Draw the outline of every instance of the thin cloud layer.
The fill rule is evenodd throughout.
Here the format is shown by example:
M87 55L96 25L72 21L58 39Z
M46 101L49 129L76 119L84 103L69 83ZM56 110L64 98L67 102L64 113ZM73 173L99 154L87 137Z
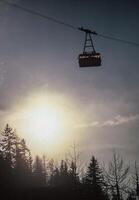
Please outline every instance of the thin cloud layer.
M120 125L129 123L134 121L139 120L139 114L134 115L124 116L118 115L112 119L107 120L103 122L96 121L88 123L80 124L79 124L74 127L78 128L82 128L97 127L112 127Z

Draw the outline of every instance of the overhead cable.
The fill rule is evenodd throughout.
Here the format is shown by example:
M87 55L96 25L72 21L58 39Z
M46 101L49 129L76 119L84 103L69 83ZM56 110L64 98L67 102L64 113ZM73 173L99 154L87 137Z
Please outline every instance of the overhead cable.
M79 28L75 26L73 26L73 25L60 20L55 19L57 18L51 17L49 16L41 13L37 11L31 10L33 9L26 8L18 4L10 2L4 1L6 3L11 6L22 10L29 13L40 17L51 21L64 26L74 29L74 30L78 30L83 31L83 27ZM118 38L107 35L101 34L94 31L89 30L91 34L107 39L108 39L119 42L128 44L136 46L139 46L139 43L138 43L131 41L125 40ZM87 28L86 30L88 30Z

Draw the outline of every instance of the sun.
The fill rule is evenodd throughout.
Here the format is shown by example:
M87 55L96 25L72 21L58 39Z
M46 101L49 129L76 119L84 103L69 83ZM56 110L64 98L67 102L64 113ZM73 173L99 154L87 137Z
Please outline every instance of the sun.
M26 113L24 113L26 117L24 118L26 118L25 122L27 127L28 127L28 130L32 136L42 140L43 139L48 139L46 140L50 143L55 141L54 140L58 139L59 135L59 131L60 133L64 127L65 123L63 113L61 112L56 108L52 107L49 105L40 105L42 104L34 106L26 111Z
M11 112L12 114L8 116L7 121L14 127L16 127L17 132L20 136L26 140L34 154L42 153L46 152L51 154L57 152L65 152L68 147L78 138L75 128L75 124L81 120L81 113L70 100L60 95L40 94L31 95L27 98L23 99L21 103L15 106Z
M65 141L66 137L64 132L65 130L71 122L70 120L71 116L69 117L64 108L62 105L58 104L53 100L53 101L47 98L47 100L43 98L40 96L30 101L25 105L24 106L22 114L22 121L20 127L21 130L24 130L24 132L28 133L28 138L33 141L32 142L36 143L41 147L46 148L50 150L50 147L53 148Z

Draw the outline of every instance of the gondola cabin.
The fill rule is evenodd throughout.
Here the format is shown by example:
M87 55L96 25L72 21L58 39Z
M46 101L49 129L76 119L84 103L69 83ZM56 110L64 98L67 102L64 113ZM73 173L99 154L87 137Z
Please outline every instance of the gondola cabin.
M101 66L101 57L100 53L96 53L95 52L91 53L84 53L79 55L79 66L82 67L97 67Z

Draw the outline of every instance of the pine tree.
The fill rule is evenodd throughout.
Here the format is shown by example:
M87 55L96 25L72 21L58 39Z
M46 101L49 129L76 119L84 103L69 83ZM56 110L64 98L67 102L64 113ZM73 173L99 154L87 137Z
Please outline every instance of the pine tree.
M30 185L31 184L32 168L32 160L31 156L30 151L28 148L24 139L20 140L17 135L16 140L16 149L15 164L14 171L15 173L17 186L22 186L26 187Z
M70 155L70 162L69 169L70 183L73 190L77 190L77 188L80 189L78 188L80 184L79 176L79 172L81 172L81 169L79 163L79 159L80 155L77 149L77 146L74 142L73 145L71 147L72 149Z
M14 165L15 158L16 142L16 137L14 132L11 127L7 124L3 132L1 133L2 137L0 141L0 149L3 155L4 159L6 159L9 164L13 169Z
M55 170L55 166L54 161L52 158L48 163L48 177L49 175L48 185L52 187L56 184L54 182Z
M32 174L32 165L33 161L32 156L30 151L29 149L28 156L28 165L30 174Z
M62 160L61 162L60 169L61 176L66 176L68 173L68 167L66 161Z
M68 166L66 161L62 160L61 163L59 171L60 171L60 181L61 179L60 183L61 181L61 185L65 186L63 187L68 187L69 183L69 177Z
M42 159L38 156L36 156L34 163L33 170L33 174L35 186L40 187L45 186L46 182L44 172Z
M72 188L76 190L78 185L79 185L79 176L77 172L77 167L75 162L73 161L72 160L69 171L70 179L70 183Z
M53 175L52 177L51 175L50 182L52 187L57 187L61 186L61 181L60 172L57 166L54 170Z
M96 199L103 199L105 198L105 194L103 190L103 185L104 183L103 178L102 171L99 166L97 159L93 156L92 156L89 166L88 166L86 175L84 179L84 183L88 191L88 193Z
M24 170L25 168L28 173L32 171L32 159L30 151L26 144L26 142L23 138L20 142L20 153L21 153L24 166Z

